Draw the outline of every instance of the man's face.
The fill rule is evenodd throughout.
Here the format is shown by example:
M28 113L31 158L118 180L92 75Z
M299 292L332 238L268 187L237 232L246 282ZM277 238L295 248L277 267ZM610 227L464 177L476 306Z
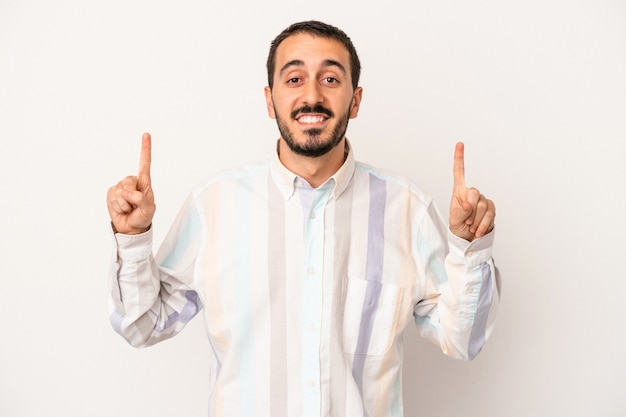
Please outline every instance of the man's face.
M343 140L349 119L357 116L362 93L361 87L353 90L351 78L349 53L340 42L307 34L297 34L287 38L278 46L275 58L276 62L273 88L266 87L265 92L269 115L277 120L278 127L282 138L292 152L309 157L317 157L326 154Z

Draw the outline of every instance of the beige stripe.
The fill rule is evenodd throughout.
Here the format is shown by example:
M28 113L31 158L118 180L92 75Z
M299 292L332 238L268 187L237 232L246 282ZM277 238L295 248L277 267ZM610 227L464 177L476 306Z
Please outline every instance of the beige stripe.
M351 382L348 378L351 372L344 358L342 342L344 305L343 300L347 282L351 237L353 194L354 188L352 183L334 203L334 231L333 235L334 239L330 244L327 250L338 256L334 256L334 268L332 284L332 308L327 310L334 316L325 318L325 323L332 323L335 327L328 333L330 338L329 345L332 353L328 362L328 371L330 376L329 387L329 393L332 400L330 407L333 415L348 415L347 394L347 384Z
M385 269L399 268L400 286L398 293L397 305L393 328L399 331L405 327L407 322L406 317L399 316L401 312L412 311L407 305L404 295L405 286L412 287L417 272L410 260L412 259L411 252L411 219L404 216L400 217L394 213L414 213L415 200L411 198L402 198L387 202L391 215L386 218L385 225L385 234L389 236L397 236L398 251L389 251L385 259L385 264L389 264L390 268L385 265ZM375 409L373 417L384 416L388 415L394 398L394 388L395 382L401 372L399 358L402 354L402 346L394 346L380 363L375 390ZM389 332L388 344L393 343L398 331ZM398 190L390 189L387 196L398 196L402 194ZM403 204L398 207L398 200Z
M268 228L267 235L268 241L267 245L268 251L268 278L270 309L270 365L269 369L270 413L271 417L287 417L287 409L288 405L287 396L288 389L287 380L287 358L286 297L285 234L285 214L284 199L271 177L268 174Z
M216 239L219 235L218 224L202 224L203 231L206 235L206 249L198 256L201 256L200 270L197 275L203 278L201 283L205 310L206 324L213 347L219 357L223 359L223 354L229 350L229 340L221 336L228 334L223 327L225 323L222 299L222 293L217 276L219 265L219 254ZM204 197L204 212L201 216L204 220L220 218L220 206L214 202L221 201L220 189L214 185L215 190L205 190ZM224 416L224 406L220 386L221 379L218 375L212 398L212 415L219 417Z

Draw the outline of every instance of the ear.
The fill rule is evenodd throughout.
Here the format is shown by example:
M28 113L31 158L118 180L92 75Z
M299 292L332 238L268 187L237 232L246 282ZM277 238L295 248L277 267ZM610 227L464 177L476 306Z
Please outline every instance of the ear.
M275 113L273 101L272 96L272 92L269 86L266 86L264 90L267 108L269 117L273 119L276 119L276 113Z
M350 111L350 118L356 118L358 114L358 112L362 98L362 94L363 92L362 87L357 87L353 95L353 99Z

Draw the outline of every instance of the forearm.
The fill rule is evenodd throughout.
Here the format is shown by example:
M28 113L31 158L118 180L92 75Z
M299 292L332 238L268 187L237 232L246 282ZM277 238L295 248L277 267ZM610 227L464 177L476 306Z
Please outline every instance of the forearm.
M495 318L499 303L499 273L492 258L491 251L493 240L493 233L465 247L456 245L450 241L450 252L446 258L446 271L448 278L448 284L444 289L439 300L443 332L446 349L450 352L450 356L471 360L478 354L492 331Z
M429 271L432 278L424 284L430 287L424 299L417 304L414 311L416 322L423 336L440 346L443 352L450 357L466 360L471 360L480 352L492 329L499 302L499 274L491 256L494 232L471 243L450 235L448 237L449 252L443 256L433 253L429 265L441 264L441 271Z
M111 322L116 331L135 347L148 346L170 337L180 331L184 326L197 312L199 304L195 293L174 278L160 271L152 255L152 231L143 234L130 236L118 234L115 235L116 246L110 274L111 290Z

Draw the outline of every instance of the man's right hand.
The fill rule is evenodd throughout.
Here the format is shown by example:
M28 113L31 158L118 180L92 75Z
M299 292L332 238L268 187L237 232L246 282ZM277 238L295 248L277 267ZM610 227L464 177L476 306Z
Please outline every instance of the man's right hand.
M150 167L151 161L151 137L149 133L144 133L142 139L142 146L140 158L139 172L137 176L129 176L110 188L107 193L107 205L113 227L117 233L128 234L138 234L146 232L150 228L156 208L153 191L151 185Z

